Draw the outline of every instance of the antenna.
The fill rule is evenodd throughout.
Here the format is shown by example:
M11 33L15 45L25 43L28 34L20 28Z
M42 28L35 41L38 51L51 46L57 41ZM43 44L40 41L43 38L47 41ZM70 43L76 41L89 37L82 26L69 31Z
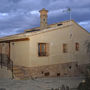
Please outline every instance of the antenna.
M63 12L68 12L69 14L69 20L71 20L71 8L66 8L68 9L63 10Z
M71 24L71 8L68 8L62 11L65 12L69 13L69 14L70 26ZM70 32L70 40L72 36L72 32Z
M71 8L68 8L67 10L69 13L70 21L71 19Z

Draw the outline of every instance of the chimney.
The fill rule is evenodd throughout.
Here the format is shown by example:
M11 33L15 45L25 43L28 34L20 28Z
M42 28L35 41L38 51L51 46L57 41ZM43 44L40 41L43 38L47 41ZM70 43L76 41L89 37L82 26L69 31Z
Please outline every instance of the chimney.
M48 10L44 10L46 9L44 8L38 12L40 12L40 28L43 29L47 28L47 19L48 15L46 14L48 14Z

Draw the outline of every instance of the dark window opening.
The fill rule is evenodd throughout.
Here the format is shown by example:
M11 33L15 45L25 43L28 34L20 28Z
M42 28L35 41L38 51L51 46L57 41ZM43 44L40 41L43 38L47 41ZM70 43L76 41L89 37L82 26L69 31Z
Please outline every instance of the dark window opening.
M45 72L42 71L41 73L43 74Z
M60 73L57 73L57 76L60 76Z
M69 66L69 70L70 69L73 67Z
M51 74L48 72L47 72L43 75L48 76Z
M62 24L57 24L57 26L60 26L64 24Z
M76 51L79 51L79 43L75 43L75 47Z

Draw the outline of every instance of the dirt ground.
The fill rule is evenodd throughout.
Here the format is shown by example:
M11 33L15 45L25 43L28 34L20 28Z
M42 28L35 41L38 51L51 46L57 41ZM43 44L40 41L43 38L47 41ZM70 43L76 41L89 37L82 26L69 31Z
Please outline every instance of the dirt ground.
M67 86L69 86L69 88L76 88L80 82L85 78L83 77L58 77L54 78L39 78L35 79L23 80L18 80L4 79L0 79L0 90L51 90L51 88L57 89L55 88L61 88L62 85Z

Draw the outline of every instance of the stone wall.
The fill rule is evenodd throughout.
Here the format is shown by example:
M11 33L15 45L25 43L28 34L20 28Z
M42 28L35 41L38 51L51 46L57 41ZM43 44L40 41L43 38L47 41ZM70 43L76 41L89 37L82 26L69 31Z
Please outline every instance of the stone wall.
M50 65L46 65L38 67L33 67L29 68L30 75L33 77L47 77L60 76L75 76L81 73L79 73L79 68L77 63L75 62L69 62L71 63L58 64Z
M22 67L18 66L14 66L16 67L15 69L16 70L17 67L18 70L19 68L20 73L21 75L22 75L22 76L22 80L27 74L29 78L34 77L32 78L43 77L53 77L62 76L60 77L67 76L76 76L80 75L80 71L78 70L80 70L78 65L77 62L68 62L70 63L57 64L51 65L47 65L36 67L24 67L20 66ZM15 72L14 76L16 76L19 78L20 78L20 76L18 77L18 75L17 74L19 74L19 72L17 73L16 73L17 71L14 71ZM22 71L22 73L24 74L21 74L21 73Z
M87 64L79 65L79 69L80 73L85 75L89 74L90 76L90 63Z

